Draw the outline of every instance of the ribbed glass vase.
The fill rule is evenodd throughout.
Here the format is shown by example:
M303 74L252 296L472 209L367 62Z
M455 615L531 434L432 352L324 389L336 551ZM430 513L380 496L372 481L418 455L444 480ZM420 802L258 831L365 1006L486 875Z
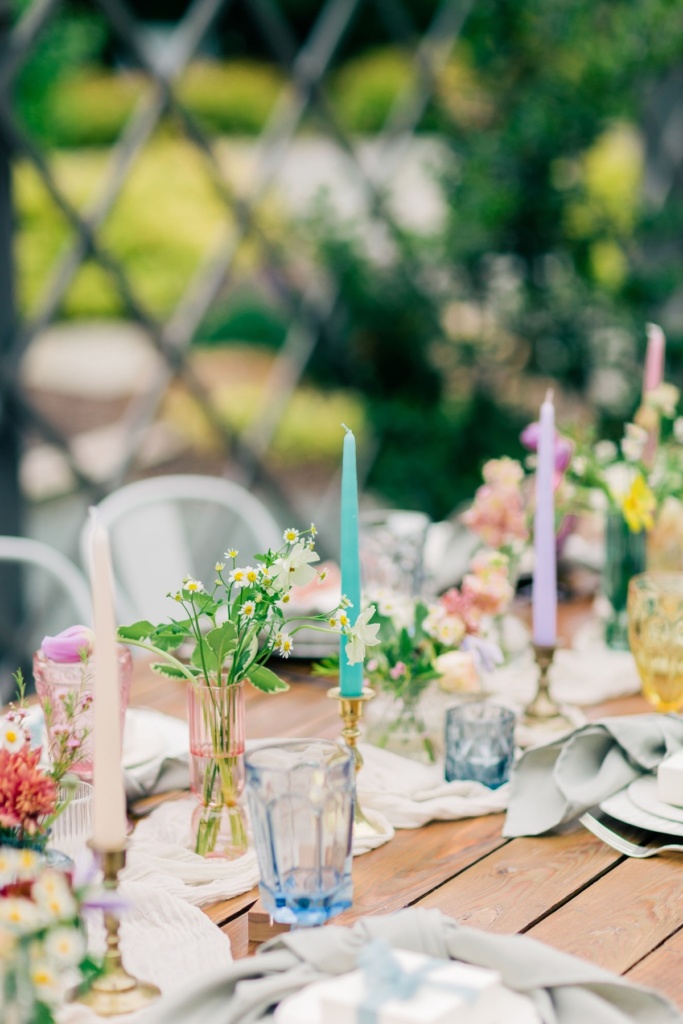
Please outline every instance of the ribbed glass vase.
M195 837L195 851L202 856L235 859L246 853L248 846L246 824L240 802L245 782L244 752L245 748L244 703L244 680L232 684L196 682L188 686L188 711L190 742L190 778L192 791L199 803L193 815L193 830Z

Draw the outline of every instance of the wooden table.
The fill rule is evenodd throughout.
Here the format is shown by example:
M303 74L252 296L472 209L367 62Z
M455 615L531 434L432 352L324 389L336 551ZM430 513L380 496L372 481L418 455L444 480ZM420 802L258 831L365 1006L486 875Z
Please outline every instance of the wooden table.
M576 823L549 837L506 839L501 837L502 814L458 821L433 823L419 830L398 830L392 842L353 861L354 906L334 922L347 925L363 915L388 913L411 905L436 908L464 923L497 933L523 933L658 990L683 1007L683 860L676 853L642 861L623 858ZM311 735L334 738L340 726L335 704L326 697L327 682L308 678L305 667L292 664L285 673L292 685L289 694L268 697L250 689L247 699L247 730L250 737ZM208 908L206 912L230 937L235 957L248 955L247 912L257 899L257 889ZM133 702L185 718L184 685L142 672L134 685ZM640 697L630 697L585 709L590 720L609 714L628 714L649 710Z

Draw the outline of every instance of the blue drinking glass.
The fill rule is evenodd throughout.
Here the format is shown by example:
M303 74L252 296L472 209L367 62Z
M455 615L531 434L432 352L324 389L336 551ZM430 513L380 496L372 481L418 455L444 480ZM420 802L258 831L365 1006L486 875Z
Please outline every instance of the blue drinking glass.
M475 701L448 709L446 716L445 749L445 776L447 781L460 780L477 780L493 790L508 780L514 756L514 736L515 714L509 709L482 701Z
M265 907L276 922L298 925L319 925L352 905L351 859L355 780L354 763L350 749L330 741L310 740L269 745L247 753L245 757L247 794L260 873L260 894Z

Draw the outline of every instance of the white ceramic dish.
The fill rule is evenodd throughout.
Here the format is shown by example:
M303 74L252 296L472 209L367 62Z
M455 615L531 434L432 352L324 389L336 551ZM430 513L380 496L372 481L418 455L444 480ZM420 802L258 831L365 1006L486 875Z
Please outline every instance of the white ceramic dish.
M655 775L646 775L634 781L628 788L628 795L633 802L643 810L672 822L683 825L683 808L661 801L658 796L657 780Z
M674 822L654 814L639 807L629 795L628 786L609 797L600 804L600 809L615 819L650 831L679 837L683 837L683 823Z

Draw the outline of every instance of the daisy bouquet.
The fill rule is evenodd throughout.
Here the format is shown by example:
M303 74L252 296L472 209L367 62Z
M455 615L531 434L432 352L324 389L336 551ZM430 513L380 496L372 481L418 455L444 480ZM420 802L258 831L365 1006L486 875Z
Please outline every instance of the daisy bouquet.
M71 989L87 982L99 972L99 964L87 955L85 931L81 917L81 908L88 905L90 892L79 880L49 867L41 856L32 850L20 850L0 845L0 1004L6 1021L28 1021L52 1024L55 1012ZM89 905L104 905L97 901Z
M288 690L288 686L265 662L275 654L287 660L295 651L295 634L302 629L335 630L347 636L350 660L363 660L368 635L367 616L357 615L353 624L350 603L343 595L335 607L315 615L290 615L295 588L325 583L326 570L315 567L320 558L315 549L316 528L313 524L309 530L286 529L280 548L254 556L254 564L240 564L238 551L230 547L215 565L215 577L209 586L196 579L186 578L175 593L169 594L178 614L158 626L145 620L118 629L121 641L152 651L157 657L151 668L173 678L189 681L191 752L194 756L193 731L208 739L209 753L192 759L193 789L205 809L196 825L196 853L212 855L228 807L233 857L246 850L246 831L236 803L244 785L243 753L244 749L243 713L237 699L244 681L266 694ZM206 746L204 738L194 743L197 748Z

